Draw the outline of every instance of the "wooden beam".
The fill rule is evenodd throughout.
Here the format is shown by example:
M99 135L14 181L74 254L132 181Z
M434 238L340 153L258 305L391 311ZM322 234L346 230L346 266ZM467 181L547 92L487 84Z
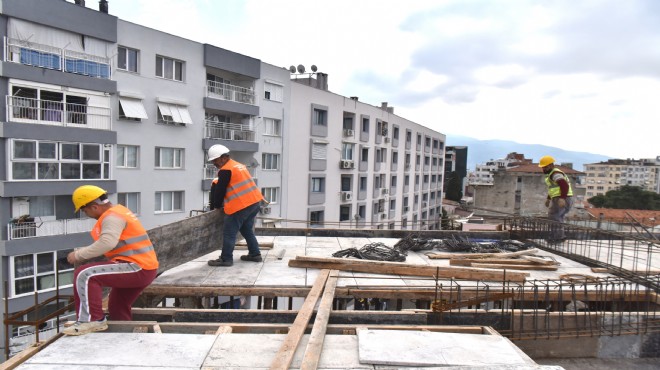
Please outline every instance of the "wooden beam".
M530 273L502 271L478 269L474 268L458 268L423 265L408 264L399 262L388 262L339 258L324 258L304 256L299 256L289 261L289 267L298 267L328 269L335 269L345 271L353 271L380 274L400 275L411 276L425 276L429 277L462 279L484 281L500 281L523 282Z
M215 335L225 334L229 334L233 332L233 328L231 326L227 325L220 325L215 333Z
M331 270L327 281L324 290L309 339L302 361L300 370L316 370L319 362L328 323L334 298L338 274L338 270Z
M289 368L297 347L311 318L314 309L328 277L330 270L322 270L319 274L309 294L305 300L291 328L269 368L272 370L286 370Z
M500 269L525 270L550 271L554 271L558 270L558 265L514 265L504 264L482 263L474 263L470 266L477 268Z
M143 291L143 294L159 296L176 297L207 296L252 296L275 297L306 297L310 290L309 287L284 288L272 287L238 287L202 286L186 286L156 285L152 284Z
M453 259L453 258L449 260L451 266L470 266L474 263L486 263L501 264L524 265L537 265L537 263L530 261L514 258L507 259L487 258L472 259L470 258L463 258Z
M511 258L526 255L536 255L540 250L533 248L531 249L515 252L489 253L453 253L441 252L427 253L426 256L431 259L441 259L464 258L482 258L486 257L503 258Z

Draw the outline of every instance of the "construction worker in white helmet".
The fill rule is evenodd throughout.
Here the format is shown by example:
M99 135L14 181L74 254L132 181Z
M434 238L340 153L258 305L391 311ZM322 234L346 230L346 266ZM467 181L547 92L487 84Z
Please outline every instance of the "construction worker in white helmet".
M261 262L262 258L258 242L254 233L254 221L260 209L260 203L265 200L245 165L231 159L229 149L223 145L217 144L210 147L208 151L208 161L213 163L218 169L217 180L213 181L210 209L225 213L223 229L223 243L221 253L218 259L208 261L208 265L219 267L228 267L233 265L233 253L238 232L245 238L249 253L240 257L241 261Z
M573 191L568 176L554 165L555 161L553 157L546 155L541 158L539 164L545 175L545 183L548 189L545 205L548 209L548 218L559 223L564 223L565 216L568 214L572 207L573 201ZM559 225L555 225L551 229L551 233L547 241L550 243L560 243L566 239L563 227Z
M102 308L103 288L110 287L108 306L109 319L115 321L128 321L132 320L131 307L140 294L156 278L159 265L153 245L147 233L135 215L127 208L121 205L114 205L110 202L104 189L93 185L82 185L71 194L75 212L81 211L98 221L91 232L94 243L70 252L66 258L69 263L77 266L74 271L74 301L77 317L76 323L64 329L64 335L82 335L107 329L107 322ZM89 262L103 255L107 260Z

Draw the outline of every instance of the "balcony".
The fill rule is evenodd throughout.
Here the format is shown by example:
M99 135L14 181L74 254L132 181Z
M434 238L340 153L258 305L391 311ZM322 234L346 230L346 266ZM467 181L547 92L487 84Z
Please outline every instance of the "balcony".
M93 228L97 221L91 218L84 219L71 219L47 221L34 220L36 222L11 223L7 225L8 234L8 240L13 240L49 236L61 235L88 232Z
M207 80L206 96L210 98L225 100L248 104L255 105L255 93L253 89L240 86L217 82L215 81Z
M111 130L111 112L110 108L70 103L59 101L43 100L16 96L6 95L7 121L41 124L49 125L106 130Z
M248 125L240 124L228 123L205 120L205 138L237 141L256 142L255 133Z
M5 37L5 61L66 72L84 75L98 78L107 79L111 79L110 58L98 56L31 42Z

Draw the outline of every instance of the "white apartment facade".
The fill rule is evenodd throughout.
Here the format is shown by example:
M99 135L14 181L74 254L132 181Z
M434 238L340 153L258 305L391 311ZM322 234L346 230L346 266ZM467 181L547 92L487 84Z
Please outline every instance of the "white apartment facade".
M586 175L585 182L579 186L585 188L585 196L588 198L599 195L603 195L611 190L615 190L625 185L636 186L648 191L660 193L660 155L659 157L646 159L612 159L604 162L587 164L584 165Z

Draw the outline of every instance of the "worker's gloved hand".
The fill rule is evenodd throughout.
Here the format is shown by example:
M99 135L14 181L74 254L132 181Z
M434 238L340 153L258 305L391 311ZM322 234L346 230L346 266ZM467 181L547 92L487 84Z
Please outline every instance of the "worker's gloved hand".
M557 202L558 207L561 208L565 208L566 204L566 200L563 198L559 198Z
M550 205L551 200L550 199L546 199L545 204L546 207L549 207Z

